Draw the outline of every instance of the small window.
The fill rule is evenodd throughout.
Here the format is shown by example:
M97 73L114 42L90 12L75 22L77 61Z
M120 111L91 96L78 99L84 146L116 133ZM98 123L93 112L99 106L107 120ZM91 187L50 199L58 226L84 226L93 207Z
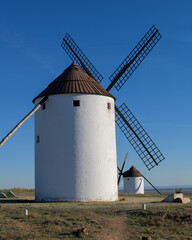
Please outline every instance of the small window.
M79 107L80 105L80 100L74 100L73 103L74 108L75 107Z
M44 102L41 107L42 110L45 110L46 108L46 104Z
M111 109L111 103L108 102L107 104L107 108L110 109Z
M40 141L40 137L38 135L36 138L36 143L39 143Z

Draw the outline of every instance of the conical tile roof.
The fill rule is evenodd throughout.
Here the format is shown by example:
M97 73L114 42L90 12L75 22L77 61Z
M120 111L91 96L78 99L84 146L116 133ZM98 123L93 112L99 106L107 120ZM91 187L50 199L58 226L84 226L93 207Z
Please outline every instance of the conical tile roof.
M52 82L50 83L46 89L41 92L38 96L33 99L33 102L37 99L41 97L52 95L63 94L70 94L74 93L75 94L79 93L84 94L90 94L107 96L111 97L115 99L115 97L113 96L100 85L96 80L92 78L80 68L77 64L73 62L67 69Z
M143 177L143 176L133 165L129 170L123 173L123 177Z

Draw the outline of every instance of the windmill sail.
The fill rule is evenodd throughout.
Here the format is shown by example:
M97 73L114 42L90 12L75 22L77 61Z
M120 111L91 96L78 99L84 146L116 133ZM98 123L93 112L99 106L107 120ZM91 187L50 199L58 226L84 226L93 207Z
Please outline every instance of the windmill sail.
M118 181L118 185L119 185L121 177L122 176L124 167L128 156L128 153L126 153L122 166L121 170L118 166L119 174Z
M109 91L114 85L118 92L120 89L125 83L149 53L162 37L157 29L153 26L150 29L136 46L131 52L120 65L109 78L111 82L111 83L107 89Z
M165 159L163 155L152 140L144 129L125 104L124 102L118 109L115 105L116 115L116 122L119 127L122 131L128 140L139 156L148 169L149 170L151 169Z
M140 157L149 170L160 162L164 160L164 157L148 135L133 115L132 116L137 126L137 130L134 125L133 127L131 122L129 122L129 116L123 115L128 112L123 112L115 106L116 114L116 122ZM110 78L111 82L110 86L105 90L109 91L115 84L118 90L120 89L148 54L161 38L161 36L156 28L153 25L147 33L136 46L133 50L118 68ZM84 54L71 37L67 32L61 45L71 59L74 61L82 68L86 71L88 75L92 77L100 83L103 78L93 65ZM128 108L124 110L130 111Z
M29 112L12 130L1 140L0 145L1 148L3 144L18 130L23 124L25 122L36 112L47 99L47 97L45 97Z
M71 60L76 62L80 67L84 69L86 73L96 80L96 81L100 83L101 82L103 78L101 75L93 65L90 61L85 55L74 41L71 36L67 33L63 39L61 46L66 52L71 59Z

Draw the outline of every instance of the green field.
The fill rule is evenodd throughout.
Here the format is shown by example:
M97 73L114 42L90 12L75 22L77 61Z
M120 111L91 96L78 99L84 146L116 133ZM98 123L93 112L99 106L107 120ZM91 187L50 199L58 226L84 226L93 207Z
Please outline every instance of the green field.
M192 239L192 193L187 196L191 198L191 204L169 203L160 203L164 196L149 194L143 196L137 195L120 194L118 202L93 202L83 203L79 202L45 203L35 203L34 198L34 190L30 189L11 189L17 196L17 198L11 199L0 199L0 239L18 239L54 239L97 239L101 240L108 239L128 239L132 240L137 239L142 239L143 236L151 236L151 239ZM24 209L28 209L30 215L24 216ZM146 203L147 210L142 210L142 203Z

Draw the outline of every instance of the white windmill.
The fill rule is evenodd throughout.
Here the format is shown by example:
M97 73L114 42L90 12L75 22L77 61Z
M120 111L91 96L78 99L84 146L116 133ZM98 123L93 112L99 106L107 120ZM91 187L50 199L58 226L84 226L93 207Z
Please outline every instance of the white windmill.
M124 189L124 193L139 194L144 194L144 179L142 174L133 166L129 169L130 170L124 172L123 175Z
M119 186L121 178L122 175L123 177L124 193L137 194L144 194L144 180L150 184L153 189L159 194L161 195L161 192L143 175L133 166L128 170L124 172L123 172L128 155L128 153L126 153L121 169L117 166L119 172L118 181L118 186Z
M0 143L0 148L12 134L32 115L36 112L35 117L35 188L36 200L41 201L108 201L117 200L118 196L117 191L117 173L116 152L115 129L115 111L116 113L116 122L145 165L149 170L156 166L165 158L130 110L124 103L118 108L114 103L114 98L109 92L114 85L118 91L162 37L159 32L153 25L141 40L112 75L110 78L111 82L106 90L102 88L100 84L102 77L73 40L68 33L63 40L62 46L72 60L78 64L73 63L41 93L32 101L36 104L33 110L22 119L5 137Z
M36 105L43 97L48 96L48 100L44 104L41 109L35 113L35 136L36 140L35 147L35 192L37 200L52 201L97 201L105 201L117 200L118 196L117 189L117 175L115 125L114 97L105 90L93 79L74 63L73 63L41 93L33 101Z

